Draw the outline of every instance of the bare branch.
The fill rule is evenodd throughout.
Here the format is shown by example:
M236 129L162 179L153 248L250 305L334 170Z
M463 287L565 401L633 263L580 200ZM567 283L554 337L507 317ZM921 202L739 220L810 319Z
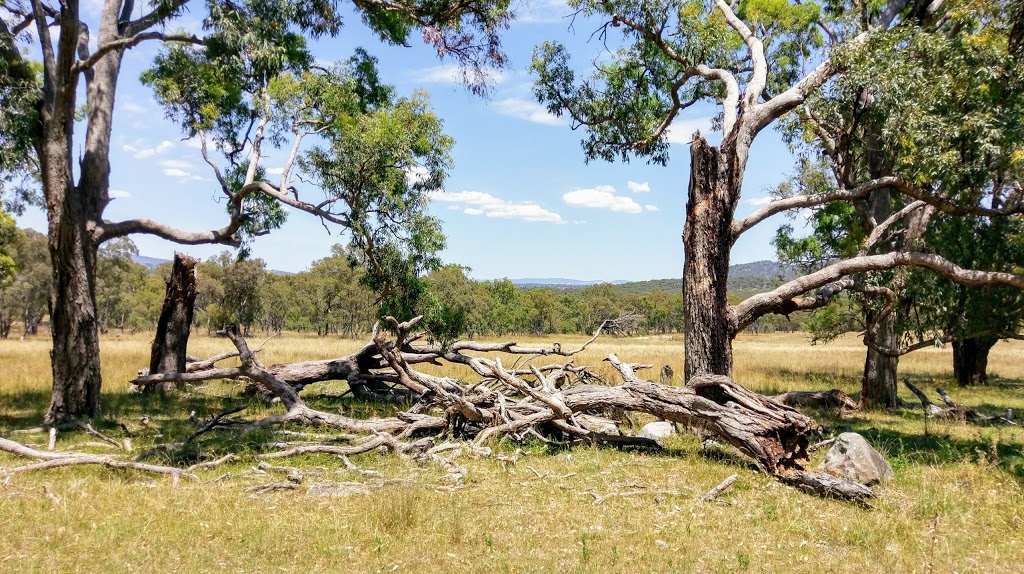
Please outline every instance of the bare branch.
M887 254L857 257L837 262L818 271L793 280L769 292L753 296L731 308L737 331L741 330L763 315L785 307L787 301L809 291L826 285L852 274L896 268L902 266L915 266L929 269L956 283L971 287L994 285L1005 285L1024 290L1024 275L1001 272L966 270L938 255L914 252L895 252Z
M767 74L768 66L764 51L763 43L734 12L727 3L722 0L716 0L715 5L723 15L727 23L741 36L749 51L753 70L744 92L742 105L746 108L752 108L757 102L767 84Z
M892 176L887 176L867 182L853 189L839 189L819 194L795 196L781 199L772 202L744 218L732 222L732 241L734 242L744 233L769 217L789 210L823 205L833 201L860 199L879 189L893 187L901 189L912 187L899 178Z
M66 466L95 464L115 468L124 468L174 476L175 478L182 477L198 480L198 477L183 469L122 460L111 456L80 453L57 453L37 450L8 439L0 438L0 450L22 457L33 458L42 461L37 463L7 469L3 472L12 473L39 470Z
M104 44L98 47L95 53L83 60L77 61L71 71L76 72L83 71L91 68L107 54L113 51L129 49L144 41L155 40L166 42L177 42L203 45L203 40L194 35L176 34L165 34L161 32L144 32L131 37L118 39Z
M888 231L895 223L899 221L912 212L928 204L923 201L917 200L909 204L899 211L895 213L881 223L875 226L859 251L858 255L867 255L870 251Z

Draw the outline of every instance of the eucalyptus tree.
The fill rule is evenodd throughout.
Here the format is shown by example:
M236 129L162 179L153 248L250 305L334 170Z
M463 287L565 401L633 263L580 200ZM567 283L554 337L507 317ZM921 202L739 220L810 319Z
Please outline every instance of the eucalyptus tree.
M281 217L272 201L284 202L374 239L391 231L387 226L372 230L359 220L373 209L371 199L357 199L364 189L326 188L329 206L303 200L289 186L290 169L276 182L262 180L258 152L266 137L257 130L285 111L273 108L272 84L283 74L292 74L294 83L311 69L307 38L338 34L343 22L339 4L325 1L293 3L280 0L208 1L202 4L185 0L160 0L144 4L129 0L104 0L97 21L87 23L80 0L5 0L0 9L0 140L3 181L23 176L40 180L49 222L48 234L53 276L51 303L53 392L47 423L98 413L100 378L95 291L96 248L106 241L138 233L152 234L182 244L219 243L238 246L248 234L266 233ZM103 219L110 198L110 150L116 95L124 52L147 41L195 48L164 52L163 69L196 75L161 77L157 93L187 130L210 135L211 145L227 155L232 170L217 177L229 207L225 226L205 231L186 231L147 218L113 221ZM504 63L498 35L509 19L508 0L405 0L384 3L368 0L351 0L356 13L387 43L402 44L416 31L441 54L466 64L471 84L483 90L484 69ZM315 106L297 111L290 134L296 140L342 118L317 115ZM169 31L186 11L205 13L203 37ZM245 137L236 135L252 117L257 125L249 138L252 161L241 169ZM425 188L439 183L445 166L435 161ZM346 85L360 93L349 79L324 79L336 89ZM188 110L187 103L202 98L216 106ZM172 80L192 92L172 97ZM315 94L300 90L311 105L320 103ZM352 199L351 217L338 209ZM76 140L75 125L79 114L84 127ZM36 44L25 53L19 48L18 41ZM430 155L429 150L415 149L411 156ZM376 205L390 191L378 189ZM366 102L376 96L364 93L359 98ZM169 62L178 56L189 61Z
M898 185L814 209L811 236L794 240L791 226L781 229L776 241L781 256L816 267L859 254L921 250L936 252L959 266L1013 272L1020 269L1016 249L1024 131L1024 79L1020 55L1012 51L1012 25L1020 10L999 2L981 2L964 11L955 2L945 11L915 16L918 27L902 27L872 39L869 52L851 55L846 74L806 101L786 129L791 141L811 143L794 183L824 194L882 177L898 177ZM1012 303L1020 294L994 287L972 289L918 272L904 271L862 274L850 288L861 291L867 348L862 395L867 402L890 406L896 403L896 370L900 355L937 341L972 340L972 332L982 336L1008 332L1016 322ZM780 195L791 195L792 185L780 189Z
M132 312L133 293L144 287L150 271L144 266L133 261L132 256L138 255L138 249L130 239L126 237L105 243L98 251L96 275L96 294L99 329L104 332L113 327L124 329Z
M16 271L16 266L13 257L10 255L15 243L17 230L14 219L8 214L0 209L0 287L7 285L12 281Z
M23 324L24 335L35 335L47 311L47 301L50 284L49 264L45 236L30 229L17 229L9 248L14 270L13 276L5 282L0 281L0 338L6 338L14 322L19 321Z
M565 46L550 42L537 47L532 67L537 76L534 93L554 114L571 116L574 128L585 128L583 146L587 159L624 160L636 157L664 165L669 160L668 133L679 113L701 101L716 101L720 107L718 122L724 136L719 147L711 147L700 134L694 134L690 148L690 173L684 232L685 379L701 374L731 375L733 337L760 316L818 307L835 294L856 285L849 275L904 266L922 266L968 285L1000 282L1024 288L1024 277L1005 273L966 271L935 254L907 250L881 254L859 253L729 307L727 285L730 248L743 233L777 213L862 197L880 189L890 189L928 203L948 203L924 181L885 176L858 181L852 188L840 179L829 191L781 197L744 218L735 218L752 142L759 134L848 72L858 56L870 55L877 39L915 30L921 20L935 18L957 2L940 0L926 5L901 0L821 4L764 0L730 3L723 0L681 2L624 0L614 1L576 0L570 4L585 13L606 19L600 33L609 45L622 45L597 62L593 74L580 80ZM867 237L862 250L878 239ZM813 296L802 296L815 289L822 289Z

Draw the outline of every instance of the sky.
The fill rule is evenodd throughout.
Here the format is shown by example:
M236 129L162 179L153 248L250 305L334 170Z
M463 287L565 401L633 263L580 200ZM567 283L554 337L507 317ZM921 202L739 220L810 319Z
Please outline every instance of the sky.
M710 130L710 119L719 111L713 101L683 111L671 130L672 147L668 166L650 165L639 159L628 163L586 162L580 143L585 134L571 129L566 119L552 116L534 99L528 67L534 46L548 39L565 43L581 67L603 56L604 46L591 35L601 22L566 18L572 11L560 0L529 0L517 8L517 18L502 38L510 65L496 74L488 98L474 96L458 83L458 68L439 60L435 51L414 34L408 47L383 45L355 16L348 17L338 38L311 42L315 57L322 62L347 59L360 46L378 58L381 78L403 96L422 89L430 93L434 111L443 119L445 132L454 138L453 165L443 191L434 194L430 212L441 219L448 239L443 261L468 267L472 278L553 278L637 281L681 276L683 259L681 239L689 174L688 139L697 128L715 145L721 137ZM156 42L144 42L125 55L116 101L112 150L111 201L105 219L152 218L189 230L220 228L228 219L213 175L202 159L197 142L185 140L179 128L164 117L150 90L137 80L160 49ZM295 211L282 228L255 240L251 252L276 271L297 272L329 254L331 245L346 242L345 237L309 215ZM776 132L768 128L753 144L737 215L741 217L765 203L769 189L790 174L796 162ZM770 241L783 219L778 215L743 235L732 250L733 264L775 258ZM132 237L142 255L170 260L176 250L203 258L224 251L224 246L180 246L152 236L136 235ZM32 209L19 219L19 225L45 231L45 212ZM271 173L284 162L284 150L269 150L263 163ZM188 12L175 26L201 32L201 16ZM95 22L102 0L84 0L85 22ZM305 198L318 191L303 189Z

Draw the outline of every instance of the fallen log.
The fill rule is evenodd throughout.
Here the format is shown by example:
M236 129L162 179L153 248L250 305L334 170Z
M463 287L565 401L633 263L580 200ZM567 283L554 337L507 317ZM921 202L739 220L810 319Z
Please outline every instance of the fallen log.
M492 359L472 353L508 353L538 357L576 355L600 334L576 349L564 349L556 344L549 347L528 347L510 343L456 342L447 347L416 344L415 328L420 318L402 323L387 317L390 333L376 326L370 343L349 357L265 367L234 328L225 330L238 352L240 367L178 374L174 380L194 380L205 375L252 380L279 400L285 411L245 425L245 431L270 425L297 424L332 428L375 436L358 445L302 448L295 452L328 452L347 455L382 446L401 453L414 447L404 440L421 433L436 436L443 433L471 441L478 446L495 437L547 436L559 440L600 439L604 433L593 431L594 418L610 412L640 412L714 434L754 461L760 469L789 484L800 484L821 494L857 500L871 494L807 472L809 437L814 426L812 419L773 398L749 391L726 376L704 375L692 378L686 386L669 386L638 378L634 369L648 367L623 362L613 353L607 358L624 382L615 386L589 384L580 367L571 364L536 367L528 363L507 369L497 355ZM309 408L297 393L302 384L342 375L351 385L372 378L393 382L418 400L412 409L393 417L361 420ZM451 363L465 366L483 380L475 383L427 374L413 367L425 363ZM169 374L137 379L142 385L168 380ZM564 377L576 376L575 384L568 384Z
M776 395L772 398L786 405L794 407L813 407L834 408L855 410L859 408L859 404L841 390L833 389L829 391L792 391Z
M931 418L941 418L963 422L970 422L976 424L1004 424L1017 426L1010 416L995 415L991 416L980 413L974 409L953 400L944 389L936 387L936 392L947 406L946 408L933 404L920 389L911 383L908 379L904 378L904 385L920 399L925 415ZM1012 416L1012 410L1008 409L1006 414Z

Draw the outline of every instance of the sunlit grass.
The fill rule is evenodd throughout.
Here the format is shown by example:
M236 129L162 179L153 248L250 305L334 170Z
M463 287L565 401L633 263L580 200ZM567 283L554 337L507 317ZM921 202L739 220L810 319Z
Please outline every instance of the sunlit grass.
M562 451L531 443L516 464L464 455L459 462L469 470L464 488L451 492L433 488L452 485L442 468L373 452L352 460L395 481L370 494L331 498L308 498L303 488L253 497L245 488L282 478L238 473L257 464L251 456L273 433L257 433L246 438L243 462L202 473L201 484L86 467L16 475L0 491L0 572L263 572L282 571L313 572L1020 572L1024 541L1024 434L1019 427L986 427L926 421L920 412L811 413L829 430L849 428L863 433L893 461L897 478L882 487L872 510L804 495L754 471L730 456L710 456L690 434L674 438L664 454L584 447ZM137 433L136 450L179 439L196 428L187 419L193 409L201 418L242 400L237 386L211 383L165 399L126 394L127 382L148 361L149 337L112 335L103 339L104 417L95 423L116 437L124 434L108 420L121 420ZM810 346L800 334L742 336L735 346L737 381L766 392L837 387L856 395L864 348L853 336L827 346ZM962 391L952 381L949 349L928 350L903 358L900 371L927 390L945 385L959 401L994 413L1009 407L1024 412L1024 344L999 343L990 358L993 386ZM49 397L48 340L44 338L0 341L0 433L37 424ZM683 372L680 338L600 339L577 360L614 382L613 371L600 360L613 351L626 361L653 364ZM363 342L289 335L269 340L261 356L266 364L340 355L357 349ZM304 481L374 481L343 469L336 458L317 455L274 462L319 472ZM390 413L390 407L315 397L338 392L344 385L319 385L302 393L319 407L365 415ZM721 497L729 506L698 502L699 495L736 471L740 480ZM213 456L233 447L226 436L206 435L188 457ZM226 338L193 337L190 352L206 357L231 348ZM82 433L60 433L58 447L108 452ZM611 498L596 506L591 494L641 490L679 493ZM254 401L246 416L255 417L274 410ZM44 444L44 435L18 435L25 442ZM565 346L584 341L584 337L562 337ZM442 373L465 377L465 371L445 367ZM0 455L0 467L22 463ZM502 443L494 446L510 455L515 446Z

